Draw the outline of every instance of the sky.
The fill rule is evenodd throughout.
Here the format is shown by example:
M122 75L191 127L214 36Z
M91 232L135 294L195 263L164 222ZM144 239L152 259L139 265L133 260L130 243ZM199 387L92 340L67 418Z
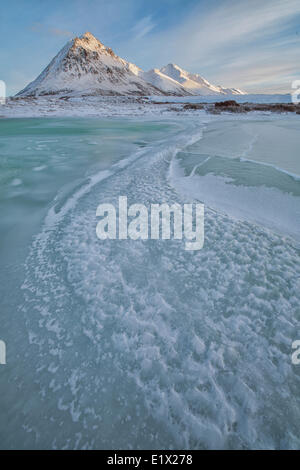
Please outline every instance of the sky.
M113 49L115 53L146 70L161 67L169 63L175 63L190 72L198 73L214 84L229 87L237 87L250 93L290 93L293 80L300 80L300 0L50 0L13 0L7 2L0 15L0 80L5 80L8 95L15 94L36 78L67 41L88 31L92 33L103 43Z

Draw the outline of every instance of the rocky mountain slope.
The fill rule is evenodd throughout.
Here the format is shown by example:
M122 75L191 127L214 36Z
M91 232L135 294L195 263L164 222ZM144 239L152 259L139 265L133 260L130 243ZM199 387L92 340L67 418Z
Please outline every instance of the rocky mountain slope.
M61 94L98 95L170 95L181 96L199 94L242 94L241 90L218 87L211 84L197 74L190 74L174 64L170 64L160 69L155 69L145 72L137 66L117 56L110 48L105 46L89 32L80 37L76 37L65 45L36 79L19 92L17 96L33 96Z
M78 92L90 95L96 94L103 95L141 95L162 94L161 90L146 82L139 75L139 68L116 55L111 49L105 46L90 33L86 32L82 37L77 37L66 44L39 76L24 89L18 93L19 96L38 95L46 95L60 93Z

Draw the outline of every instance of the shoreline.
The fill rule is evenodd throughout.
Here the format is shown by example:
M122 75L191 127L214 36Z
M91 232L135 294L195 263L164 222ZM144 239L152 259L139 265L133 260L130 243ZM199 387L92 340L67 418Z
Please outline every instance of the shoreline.
M74 96L62 96L30 98L7 98L6 103L0 107L0 119L12 118L49 117L125 117L146 116L144 117L167 116L228 115L273 115L292 114L300 115L300 104L286 103L259 103L249 102L239 103L234 100L226 100L222 102L193 102L188 100L184 101L162 101L151 100L147 97L125 96L82 96L78 97Z

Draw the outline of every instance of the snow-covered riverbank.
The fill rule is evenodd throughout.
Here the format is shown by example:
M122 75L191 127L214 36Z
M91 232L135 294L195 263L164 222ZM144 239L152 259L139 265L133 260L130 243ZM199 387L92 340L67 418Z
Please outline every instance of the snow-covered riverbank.
M0 106L0 118L29 117L82 117L87 116L102 117L125 116L130 117L142 116L149 117L165 115L173 116L187 114L195 116L202 115L206 112L216 114L222 112L239 113L239 114L252 112L265 114L286 112L290 108L294 113L296 108L288 99L289 95L268 95L261 95L261 101L258 95L248 95L254 99L248 102L247 95L238 98L234 97L234 101L237 103L236 107L221 107L217 97L163 97L109 96L89 96L73 95L67 96L62 94L50 96L8 98L5 105Z

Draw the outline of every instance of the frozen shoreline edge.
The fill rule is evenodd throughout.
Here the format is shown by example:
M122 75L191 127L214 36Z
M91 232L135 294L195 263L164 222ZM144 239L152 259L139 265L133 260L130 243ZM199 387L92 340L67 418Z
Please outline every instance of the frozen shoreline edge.
M143 116L145 117L176 116L190 116L195 117L199 115L205 115L209 116L216 115L229 116L232 118L237 114L239 118L243 115L257 116L258 115L264 116L289 115L300 115L300 105L295 105L291 103L262 103L248 102L222 106L221 102L193 102L188 99L184 101L155 101L148 97L118 96L113 96L109 97L105 96L73 96L69 97L63 96L48 97L28 98L7 98L6 103L0 107L0 119L13 118L54 117L129 117Z

